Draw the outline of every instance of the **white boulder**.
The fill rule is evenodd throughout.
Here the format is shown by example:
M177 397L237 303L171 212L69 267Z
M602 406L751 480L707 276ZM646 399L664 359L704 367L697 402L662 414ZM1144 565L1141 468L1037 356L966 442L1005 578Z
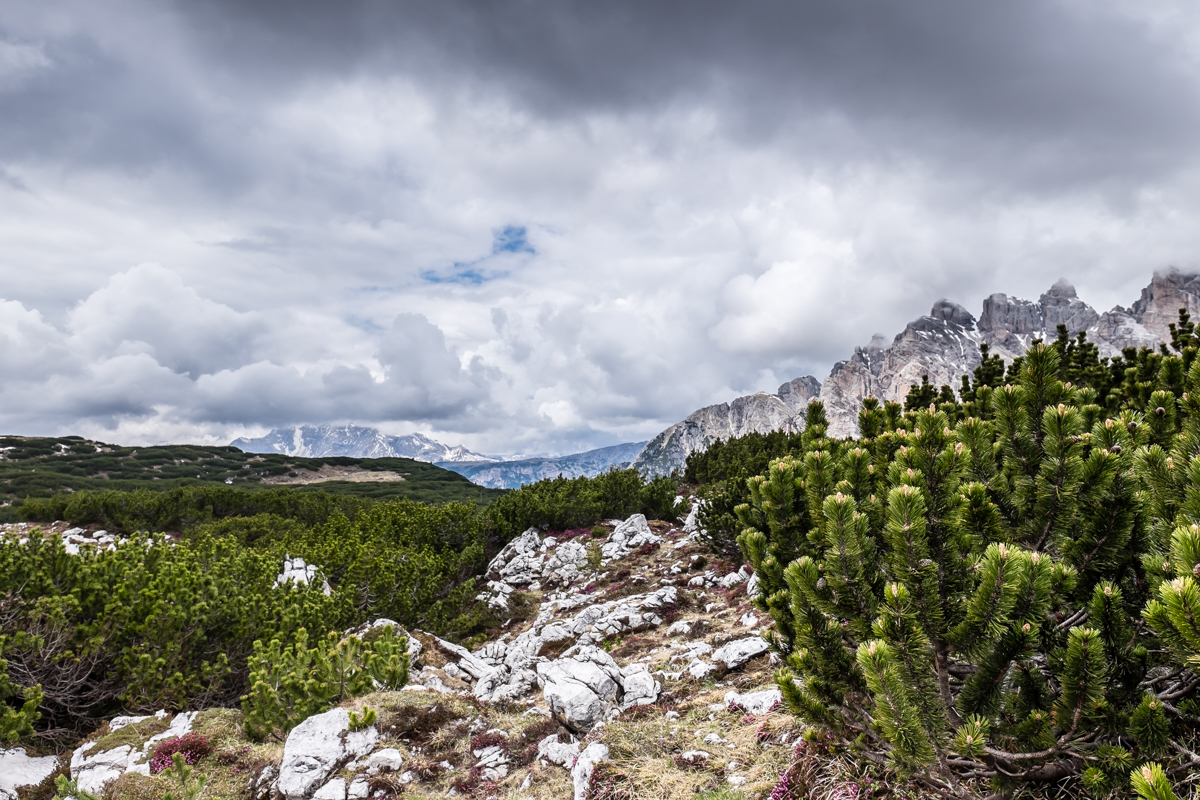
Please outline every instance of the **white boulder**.
M585 733L609 716L610 711L619 704L622 692L622 676L619 668L607 653L593 646L575 646L564 653L564 657L551 662L539 662L536 667L537 678L547 705L556 718L573 731Z
M20 747L11 749L0 748L0 798L17 798L16 789L24 787L35 787L57 770L59 761L57 756L34 757L28 756L26 750Z
M767 642L758 636L752 636L731 642L721 647L712 654L712 660L723 663L727 669L734 669L741 666L751 659L767 652L769 648Z
M640 514L634 514L615 528L601 547L601 555L604 563L623 557L635 549L649 543L659 543L663 540L651 531L644 515Z
M310 797L316 787L323 785L327 778L351 760L367 756L374 748L380 735L374 725L357 731L349 731L349 713L344 708L336 708L326 712L309 717L290 732L285 743L277 790L287 800L299 800Z
M371 776L377 775L384 771L399 772L403 764L403 758L399 750L392 748L384 748L374 752L365 760L366 773Z
M743 694L733 691L727 692L723 698L727 705L740 708L751 714L765 714L778 703L782 702L782 694L780 690L775 689Z
M570 769L576 758L580 753L581 748L578 742L563 743L559 739L559 734L550 734L538 743L538 756L554 764Z
M595 741L580 753L572 769L572 776L574 792L574 800L586 800L589 783L596 766L601 762L609 760L609 748Z
M649 671L648 666L643 663L634 663L621 670L622 677L623 695L621 706L623 711L635 706L653 704L657 699L662 686Z

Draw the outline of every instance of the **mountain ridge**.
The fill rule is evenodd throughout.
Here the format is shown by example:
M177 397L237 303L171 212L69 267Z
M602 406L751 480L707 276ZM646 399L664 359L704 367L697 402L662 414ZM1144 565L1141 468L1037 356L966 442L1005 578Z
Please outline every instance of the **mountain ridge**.
M644 448L648 441L621 444L557 457L541 457L498 462L466 463L439 462L437 465L458 473L479 485L489 488L512 488L561 475L566 478L593 477L610 468L628 465Z
M912 321L888 343L887 337L876 333L867 345L855 347L852 356L835 364L824 382L807 375L784 384L776 394L758 393L700 409L655 436L632 464L648 474L665 474L684 467L688 453L705 448L715 440L770 430L802 431L804 424L804 406L814 396L805 394L815 384L820 388L815 397L824 403L831 436L842 437L857 435L857 417L862 400L871 395L885 401L903 401L909 387L928 375L932 385L958 387L963 374L970 374L981 361L980 344L987 344L990 352L1008 361L1023 354L1034 339L1054 339L1059 324L1064 324L1072 337L1084 331L1103 357L1117 356L1125 348L1153 347L1170 341L1169 325L1177 320L1180 307L1194 317L1200 314L1200 274L1172 269L1156 272L1135 303L1100 313L1079 298L1073 285L1061 278L1034 302L996 292L984 299L978 319L961 304L943 298L935 302L929 313ZM803 391L785 394L785 387L806 386Z
M292 428L274 429L262 437L237 439L229 444L245 452L258 453L275 453L292 456L316 458L340 456L358 458L407 458L428 463L499 462L496 458L472 452L462 445L449 446L420 433L398 436L385 434L374 428L352 425L305 425Z

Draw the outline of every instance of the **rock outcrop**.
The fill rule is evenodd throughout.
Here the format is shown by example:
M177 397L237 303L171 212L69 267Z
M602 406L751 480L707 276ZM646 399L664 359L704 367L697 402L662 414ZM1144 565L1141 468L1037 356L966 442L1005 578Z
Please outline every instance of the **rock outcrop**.
M684 466L688 454L706 448L716 440L745 435L752 432L764 433L774 430L803 430L804 410L808 402L819 393L819 383L809 375L783 384L776 394L759 393L697 410L681 422L671 426L652 439L633 461L632 466L647 474L667 474Z
M369 755L378 741L379 734L374 725L359 730L351 731L348 711L340 707L329 711L309 717L294 728L287 737L276 785L277 793L285 800L302 800L313 797L324 787L327 779L351 761ZM346 787L343 781L343 785L330 787L326 794L331 797L339 795L338 800L346 800Z

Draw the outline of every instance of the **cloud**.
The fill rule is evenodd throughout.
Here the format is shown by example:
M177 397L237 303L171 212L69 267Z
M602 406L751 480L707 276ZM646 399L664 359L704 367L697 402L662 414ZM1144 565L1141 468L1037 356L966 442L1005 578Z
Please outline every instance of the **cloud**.
M811 372L820 377L878 330L890 336L944 295L973 308L991 291L1035 297L1062 274L1099 308L1130 303L1156 267L1197 265L1199 14L1190 4L1021 0L975 7L855 0L591 3L353 0L347 3L16 0L0 7L0 313L0 422L15 432L83 432L126 441L217 440L292 422L352 421L437 434L487 452L559 452L645 438L697 408Z

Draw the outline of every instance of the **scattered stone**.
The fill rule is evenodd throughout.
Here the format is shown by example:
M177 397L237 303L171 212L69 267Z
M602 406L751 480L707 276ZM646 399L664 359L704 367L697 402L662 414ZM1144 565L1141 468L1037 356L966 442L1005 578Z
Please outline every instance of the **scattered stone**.
M580 753L572 769L572 774L574 793L574 800L585 800L589 782L597 764L609 760L609 748L595 741Z
M769 647L766 641L758 636L753 636L731 642L723 646L712 654L713 660L723 663L727 669L735 669L741 666L751 659L768 651Z
M698 764L706 761L711 758L711 754L705 751L699 750L690 750L684 752L679 756L680 760L684 761L690 764Z
M374 725L357 731L349 731L349 713L344 708L336 708L329 711L309 717L290 732L285 743L277 789L286 800L299 800L310 797L315 787L321 785L328 777L353 759L364 757L372 751L380 735Z
M725 702L728 706L742 709L751 714L763 714L768 712L777 704L782 702L782 692L776 689L743 694L733 691L727 692L724 697Z
M560 766L570 769L576 758L580 754L581 748L578 742L563 743L559 739L559 734L551 734L538 742L538 757Z
M485 779L495 781L507 777L510 759L504 748L499 745L493 745L473 751L473 755L479 760L476 765Z

